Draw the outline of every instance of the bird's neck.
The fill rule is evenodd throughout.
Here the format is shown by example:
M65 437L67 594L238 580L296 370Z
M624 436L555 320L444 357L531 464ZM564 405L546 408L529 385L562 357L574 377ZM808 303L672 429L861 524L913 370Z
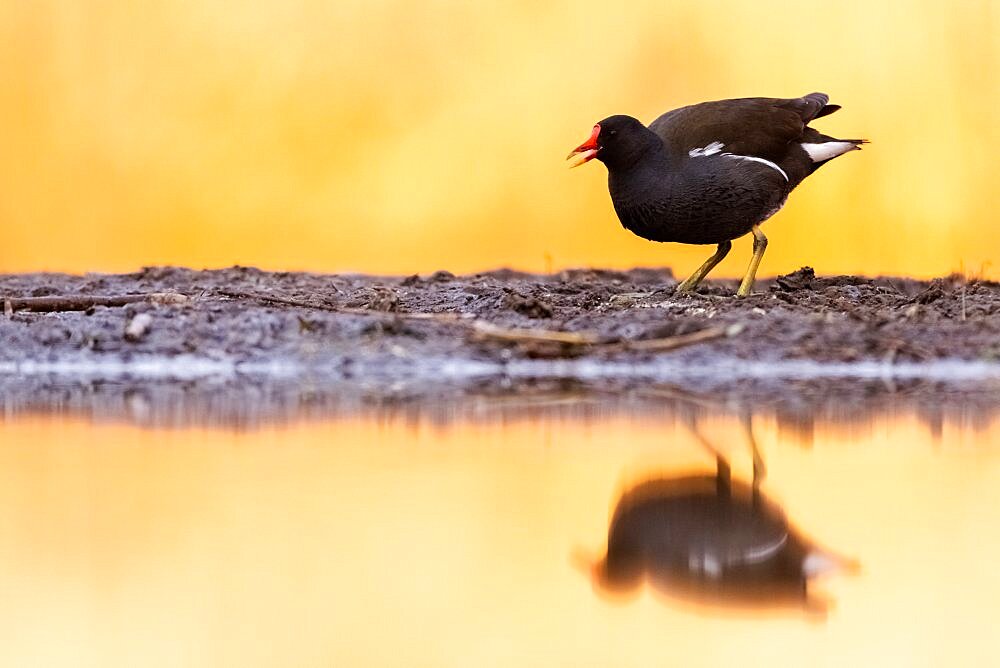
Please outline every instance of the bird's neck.
M670 190L677 170L666 150L661 146L651 146L635 160L631 162L608 166L609 178L609 189L613 199L624 204L642 203L652 199L662 199Z
M604 161L610 173L614 173L623 176L634 171L649 168L653 165L660 167L665 166L669 161L668 153L659 138L651 133L649 138L617 153L612 161Z

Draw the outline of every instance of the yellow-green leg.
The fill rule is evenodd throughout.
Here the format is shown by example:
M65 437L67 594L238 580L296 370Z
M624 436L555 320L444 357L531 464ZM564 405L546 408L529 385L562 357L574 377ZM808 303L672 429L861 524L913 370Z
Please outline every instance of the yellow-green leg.
M731 241L725 241L718 244L716 252L707 260L690 276L677 287L677 292L690 291L697 287L700 283L711 270L724 259L731 249Z
M753 256L747 271L737 292L737 296L745 296L749 295L754 283L756 274L762 258L767 246L767 239L757 224L752 227L752 233L754 237L753 248Z

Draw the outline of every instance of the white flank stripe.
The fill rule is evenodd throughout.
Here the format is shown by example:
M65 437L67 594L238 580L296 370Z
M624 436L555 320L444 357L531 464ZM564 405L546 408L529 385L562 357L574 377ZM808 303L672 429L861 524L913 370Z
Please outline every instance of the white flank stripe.
M821 162L840 155L857 147L853 142L837 141L832 142L816 143L802 143L801 145L810 157L813 162Z
M720 152L724 148L724 144L718 141L714 141L704 147L693 149L689 151L689 157L697 157L710 156Z
M734 159L739 159L757 162L764 164L774 169L780 173L787 182L789 180L785 171L776 164L768 160L759 157L739 155L728 153L723 153L722 156Z

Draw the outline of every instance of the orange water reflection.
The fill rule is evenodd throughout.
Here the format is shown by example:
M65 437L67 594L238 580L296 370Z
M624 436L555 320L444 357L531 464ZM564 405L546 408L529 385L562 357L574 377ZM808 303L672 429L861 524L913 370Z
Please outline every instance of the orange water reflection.
M821 665L970 665L988 658L1000 585L1000 504L1000 419L974 431L946 423L938 437L913 415L878 418L865 433L847 433L829 424L817 423L810 448L783 436L774 420L755 420L754 431L769 469L762 489L811 535L864 563L861 573L824 579L818 588L834 605L820 623L796 612L762 615L751 608L723 614L645 589L625 602L602 598L574 562L573 554L603 555L612 509L623 492L652 473L713 475L714 463L685 426L650 417L611 416L593 421L542 419L488 424L465 422L444 427L397 420L356 419L237 433L206 429L152 430L63 419L23 418L0 424L0 585L5 601L0 617L0 659L4 665L284 665L583 666L785 664L818 658ZM719 444L739 444L740 422L720 417L701 426L709 439ZM742 446L723 448L739 478L749 477L750 460Z

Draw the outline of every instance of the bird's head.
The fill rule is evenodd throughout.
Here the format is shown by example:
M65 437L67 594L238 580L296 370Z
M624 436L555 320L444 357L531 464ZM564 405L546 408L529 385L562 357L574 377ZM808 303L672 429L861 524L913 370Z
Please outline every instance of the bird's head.
M621 168L630 166L651 147L662 143L658 137L638 120L626 115L617 115L606 118L594 126L590 138L567 155L567 161L572 159L571 168L581 165L595 158L603 162L609 168Z

